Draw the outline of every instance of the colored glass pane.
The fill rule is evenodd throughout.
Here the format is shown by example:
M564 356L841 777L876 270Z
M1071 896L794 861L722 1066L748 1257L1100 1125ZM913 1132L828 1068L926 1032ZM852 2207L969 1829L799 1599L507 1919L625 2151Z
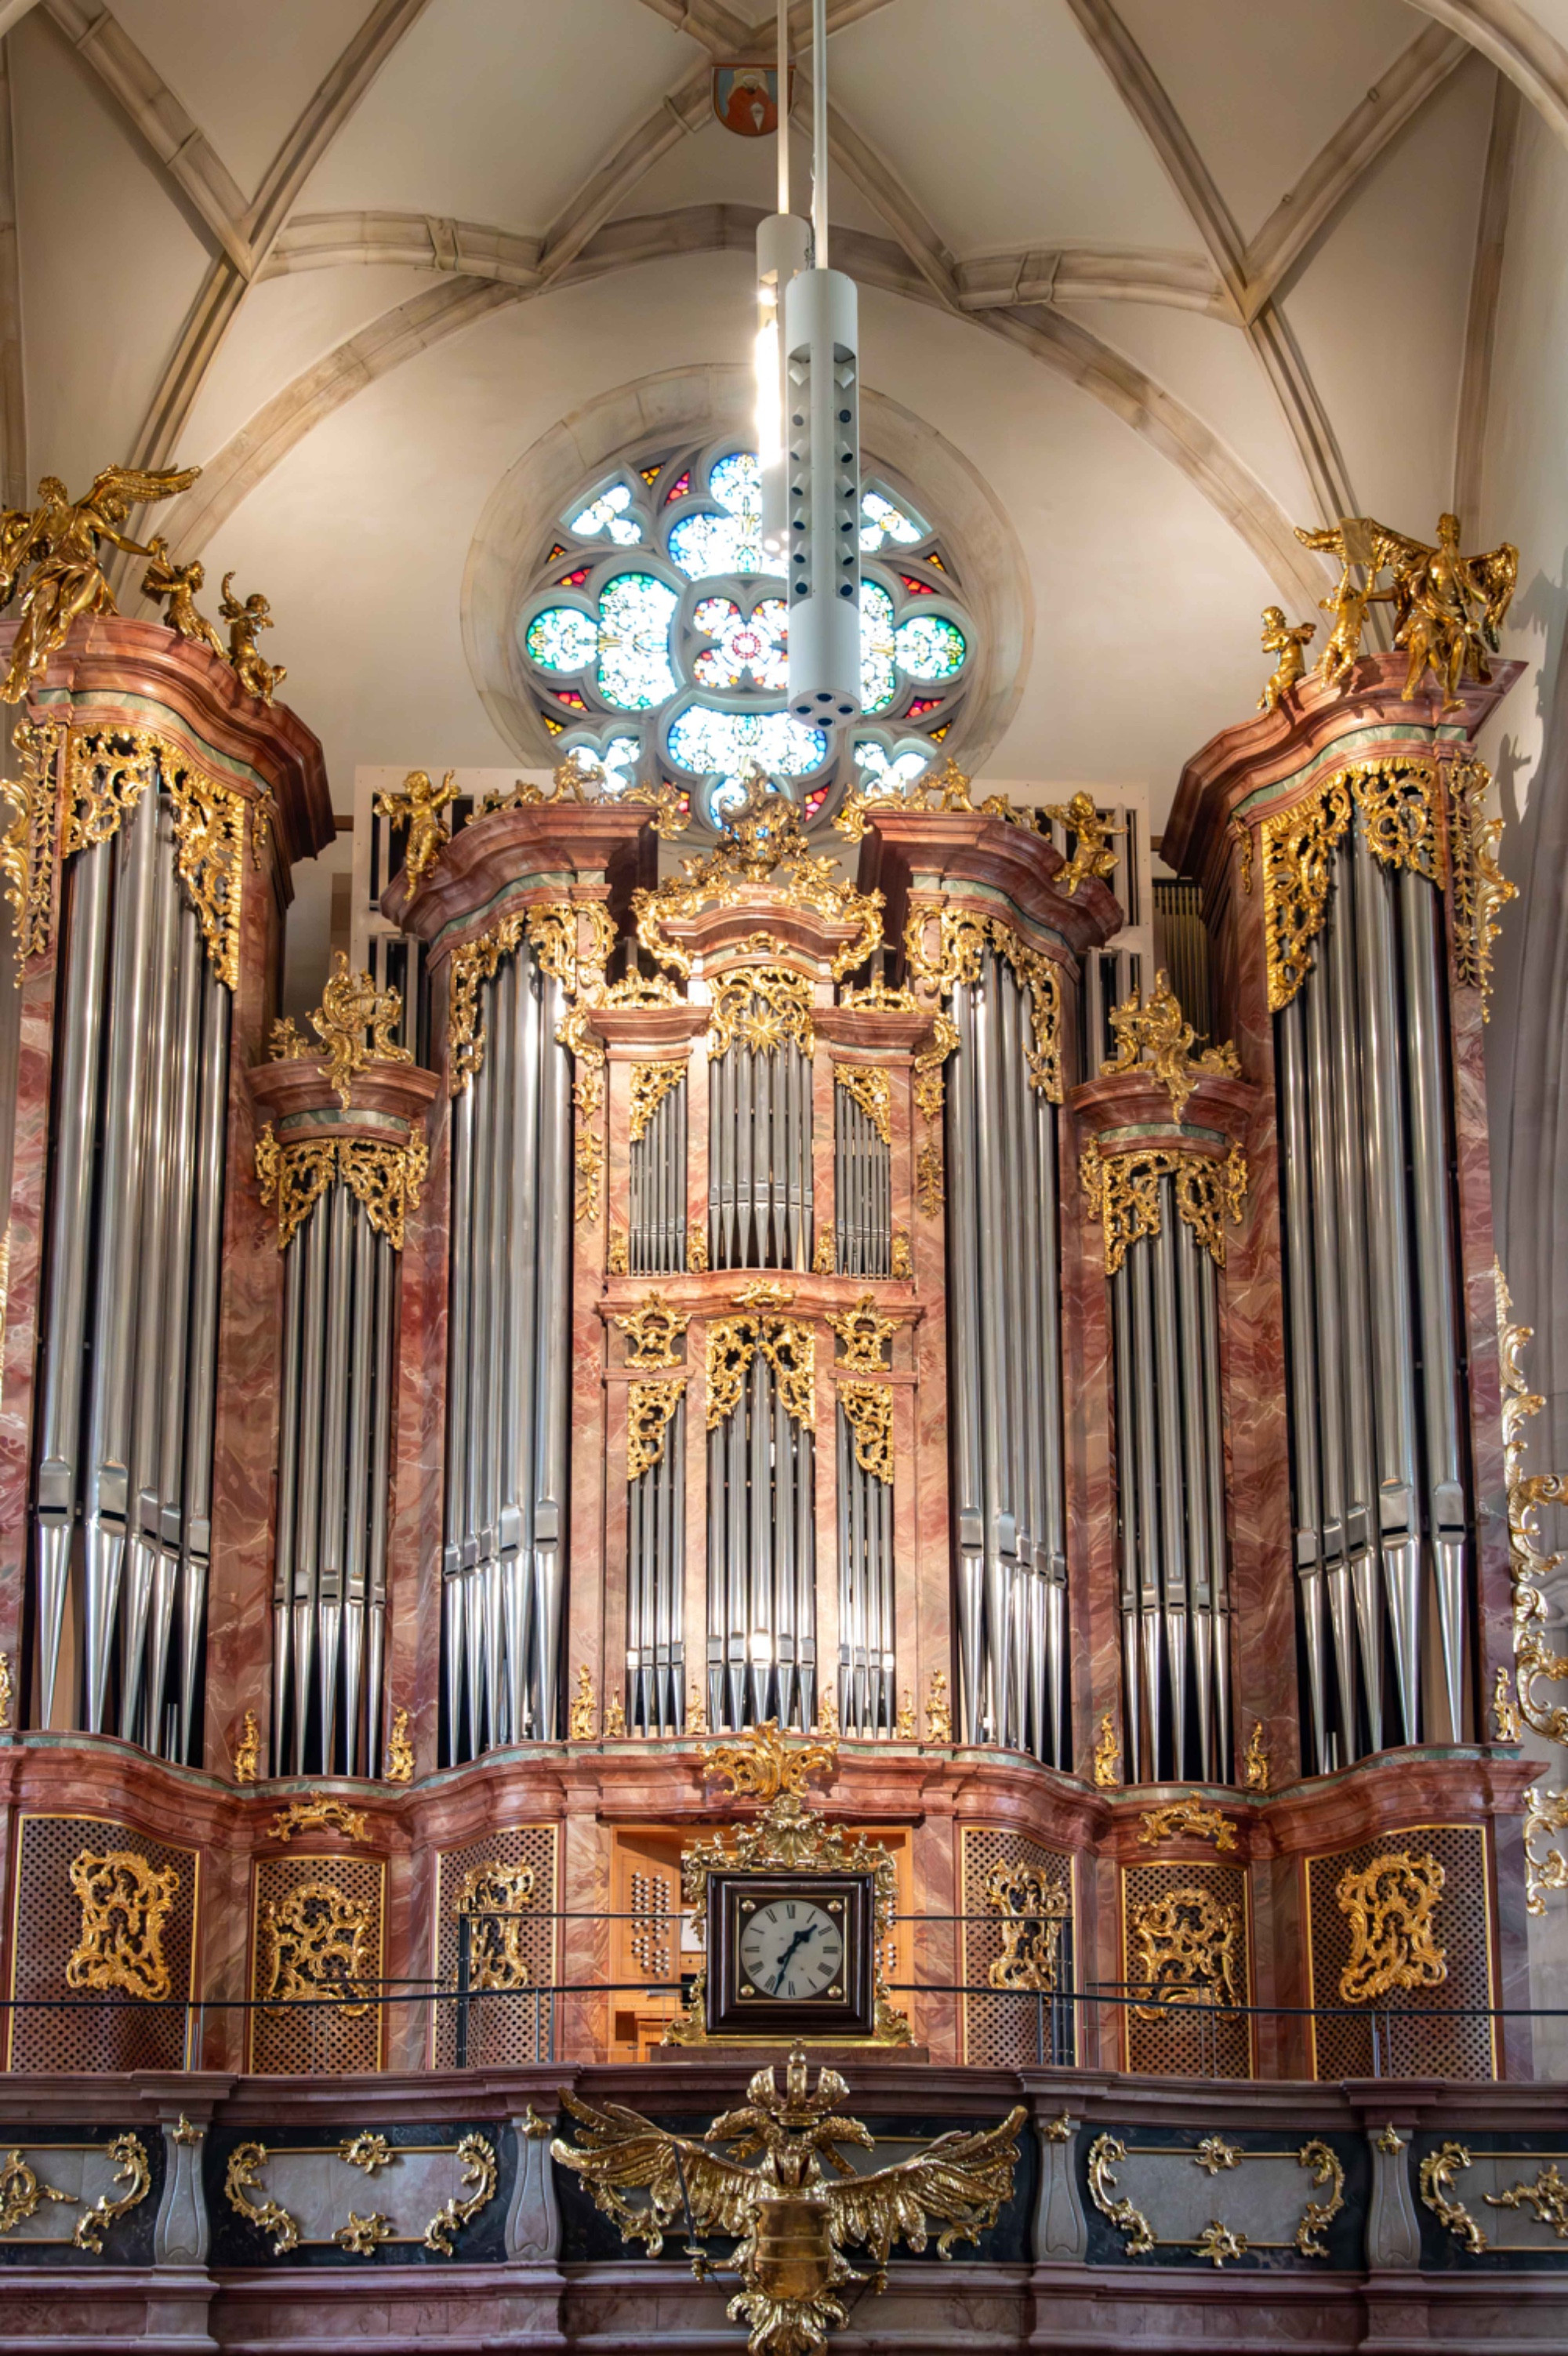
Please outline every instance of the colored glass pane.
M714 648L703 649L694 658L693 668L697 683L718 691L735 691L748 678L758 687L772 691L782 691L787 685L788 609L783 600L763 600L748 616L726 598L708 598L699 602L693 616L696 629L718 641Z
M895 635L895 657L900 669L921 680L947 680L956 676L967 659L967 643L963 633L955 623L940 616L920 613L901 623Z
M860 519L860 549L865 553L875 553L887 542L902 545L913 545L928 536L926 527L897 507L881 493L868 490L862 498Z
M680 714L670 727L668 742L671 758L693 776L717 776L733 784L746 758L757 759L770 774L792 776L805 776L822 766L829 755L827 733L800 723L785 712L726 712L696 703Z
M902 796L929 765L929 756L924 752L906 751L892 758L875 740L863 740L855 745L854 756L863 792Z
M607 704L623 711L649 711L675 691L677 683L669 656L670 627L680 600L665 584L650 575L627 573L607 581L600 595L598 689Z
M782 571L765 558L761 546L761 491L759 465L754 454L740 451L716 462L710 472L709 489L721 512L698 511L682 518L671 530L667 548L673 562L693 581L722 573L746 575Z
M529 626L525 642L530 659L547 669L566 672L581 670L596 656L599 633L592 618L575 607L549 608L537 615Z
M862 705L868 714L886 710L897 693L895 662L897 641L892 597L877 583L863 580L860 598L861 638Z
M568 528L580 537L590 538L605 531L615 544L627 547L637 544L642 538L642 525L634 513L628 513L631 507L631 491L627 485L618 484L568 519Z

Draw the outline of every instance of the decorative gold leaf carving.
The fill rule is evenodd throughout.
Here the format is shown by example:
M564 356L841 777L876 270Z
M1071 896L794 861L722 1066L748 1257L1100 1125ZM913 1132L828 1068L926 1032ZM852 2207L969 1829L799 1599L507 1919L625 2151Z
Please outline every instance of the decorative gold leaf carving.
M1205 1888L1183 1888L1137 1904L1128 1922L1135 1955L1131 1976L1135 1987L1145 1988L1153 2001L1133 2008L1135 2019L1157 2020L1169 2007L1211 2007L1228 2010L1238 2005L1241 1966L1242 1914L1239 1903L1217 1901Z
M890 1487L894 1480L893 1415L893 1386L864 1381L841 1381L838 1386L838 1399L854 1437L855 1461L864 1472Z
M410 1712L407 1708L400 1708L394 1713L389 1733L384 1775L386 1781L405 1785L413 1781L415 1764L414 1748L409 1734Z
M325 1827L335 1829L350 1840L364 1842L370 1838L366 1813L328 1794L311 1794L304 1801L290 1801L278 1811L268 1828L269 1837L286 1844L296 1832Z
M299 2245L298 2222L256 2181L269 2156L267 2147L260 2142L247 2141L236 2146L230 2156L225 2177L225 2195L232 2210L259 2230L273 2236L273 2254L282 2255ZM258 2190L265 2196L260 2202L250 2196Z
M453 2254L453 2236L482 2211L494 2196L498 2179L496 2155L488 2140L475 2132L463 2136L456 2147L464 2183L474 2189L464 2201L450 2197L426 2227L422 2244L431 2252L448 2256Z
M727 1779L736 1796L754 1796L766 1805L784 1794L804 1800L810 1778L820 1772L831 1779L837 1772L837 1750L832 1742L789 1740L780 1730L777 1719L769 1719L748 1729L736 1741L715 1744L700 1753L704 1775Z
M927 1743L935 1746L950 1746L953 1740L951 1715L946 1672L934 1668L929 1675L926 1705Z
M242 1723L242 1737L234 1751L234 1780L237 1785L250 1785L255 1783L259 1766L260 1740L258 1721L254 1710L246 1710Z
M890 1144L891 1131L890 1085L888 1071L880 1067L834 1062L832 1068L835 1086L853 1098L885 1145Z
M278 1251L285 1250L328 1186L340 1177L361 1205L370 1222L399 1252L404 1248L407 1215L419 1208L429 1158L421 1123L417 1123L403 1145L364 1139L278 1141L269 1121L256 1141L255 1164L263 1204L276 1202Z
M1055 960L1026 941L1004 919L967 910L912 910L906 926L906 958L910 973L945 1000L958 985L972 985L981 977L986 948L1007 962L1019 987L1029 993L1033 1044L1026 1056L1032 1087L1052 1103L1062 1102L1060 977ZM928 933L933 921L937 926L938 944L934 956L928 948ZM936 1064L939 1088L940 1057Z
M851 1309L827 1314L826 1322L843 1347L843 1355L838 1362L840 1368L877 1374L886 1368L887 1343L897 1328L897 1321L878 1314L875 1297L868 1292L862 1294Z
M41 2203L80 2206L79 2198L45 2183L22 2156L21 2150L13 2148L0 2166L0 2238L10 2233L37 2212Z
M509 1866L495 1858L472 1868L465 1874L456 1893L454 1913L472 1917L470 1932L470 1985L477 1989L505 1990L532 1987L534 1977L524 1948L529 1923L524 1911L532 1904L537 1880L532 1867Z
M237 791L202 775L177 744L152 731L110 730L70 731L66 759L66 814L60 856L110 840L160 777L169 798L175 826L177 867L197 914L212 970L231 990L237 989L242 892L245 802Z
M172 1982L162 1947L164 1926L179 1890L180 1878L176 1867L154 1868L140 1855L124 1850L98 1853L83 1850L70 1862L68 1877L81 1911L80 1936L65 1968L66 1984L75 1989L117 1990L149 2001L168 1997Z
M373 2211L364 2217L350 2210L347 2222L335 2230L331 2237L333 2243L349 2254L365 2256L372 2255L379 2245L394 2238L394 2230L390 2220L381 2212Z
M271 2007L304 1997L340 2002L345 2019L361 2017L371 2009L370 2000L359 1995L359 1983L373 1971L369 1913L364 1906L327 1883L302 1879L280 1898L263 1901L258 1918L264 2001Z
M392 1037L392 1027L402 1020L402 994L394 989L379 992L369 971L354 972L343 949L333 951L333 968L323 991L321 1005L307 1017L328 1055L318 1067L346 1108L351 1105L353 1078L374 1058L409 1064L413 1055Z
M1369 848L1380 862L1417 873L1440 888L1445 875L1443 782L1438 762L1426 756L1392 756L1349 765L1290 808L1264 817L1260 831L1269 1005L1273 1012L1291 1002L1312 967L1311 945L1325 923L1334 851L1349 829L1355 809L1361 810Z
M438 788L426 772L415 770L406 775L402 787L375 796L373 810L387 819L393 829L407 829L403 871L406 891L405 906L411 906L449 839L450 820L444 822L444 815L458 798L454 770L446 771Z
M1069 1891L1050 1882L1042 1868L1002 1862L993 1869L985 1886L986 1901L1004 1918L1001 1924L1002 1952L989 1965L988 1985L1000 1989L1053 1992L1058 1985L1059 1947L1063 1923L1071 1917Z
M1568 1680L1568 1656L1554 1654L1546 1639L1545 1583L1561 1564L1563 1556L1541 1551L1538 1513L1541 1505L1568 1503L1568 1475L1525 1473L1525 1425L1542 1408L1543 1398L1530 1391L1520 1358L1533 1329L1509 1323L1511 1301L1499 1262L1494 1258L1493 1273L1497 1299L1505 1470L1512 1598L1515 1674L1520 1714L1531 1730L1551 1742L1568 1746L1568 1705L1542 1703L1535 1695L1536 1682L1557 1683ZM1556 1888L1555 1881L1543 1881L1538 1888Z
M768 966L737 968L723 975L714 987L711 1022L706 1042L710 1062L721 1059L737 1041L754 1053L773 1052L789 1044L809 1059L814 1052L813 986L809 978L789 968Z
M1404 1850L1382 1854L1360 1871L1347 1871L1336 1888L1337 1903L1349 1923L1352 1953L1338 1979L1340 1997L1346 2004L1370 2001L1395 1989L1414 1989L1441 1984L1447 1976L1446 1957L1434 1937L1432 1919L1444 1885L1444 1869L1431 1852L1415 1858Z
M1518 2211L1527 2207L1533 2211L1538 2222L1551 2230L1558 2239L1568 2239L1568 2184L1554 2162L1539 2169L1533 2183L1518 2182L1497 2195L1483 2195L1486 2204Z
M1454 956L1455 980L1481 991L1483 1021L1489 1021L1493 948L1500 932L1500 910L1518 894L1518 887L1504 875L1497 861L1504 825L1501 818L1487 819L1484 807L1491 784L1490 772L1474 757L1461 756L1450 765L1447 775L1451 801L1450 842L1455 916Z
M1092 1754L1092 1780L1097 1788L1113 1788L1120 1784L1120 1748L1111 1711L1102 1714Z
M1524 1794L1525 1813L1523 1840L1526 1865L1527 1911L1537 1918L1546 1913L1545 1894L1568 1889L1568 1855L1555 1847L1540 1855L1535 1845L1541 1837L1568 1828L1568 1792L1544 1790L1532 1785Z
M1418 2179L1422 2200L1444 2227L1475 2255L1483 2253L1488 2245L1488 2237L1460 2200L1455 2197L1456 2173L1473 2165L1469 2149L1458 2141L1445 2141L1436 2151L1425 2155L1419 2163Z
M1161 1232L1160 1179L1174 1176L1176 1210L1219 1268L1226 1264L1225 1223L1240 1224L1248 1188L1246 1160L1241 1149L1233 1144L1223 1163L1192 1152L1144 1148L1108 1153L1091 1138L1080 1152L1080 1177L1090 1215L1101 1219L1106 1274L1116 1274L1133 1243Z
M616 1314L613 1321L628 1339L628 1364L639 1368L664 1369L677 1364L675 1344L687 1331L691 1316L673 1310L650 1289L638 1308Z
M28 959L47 953L52 937L55 821L59 790L56 770L64 725L57 722L38 723L22 718L14 727L12 741L20 759L21 779L0 782L0 798L16 813L0 841L0 877L14 915L17 983Z
M1236 1845L1234 1824L1220 1810L1202 1805L1195 1797L1190 1796L1144 1812L1139 1819L1140 1844L1150 1847L1180 1837L1212 1839L1219 1852L1235 1852Z
M916 1193L919 1209L923 1216L933 1218L940 1215L945 1197L943 1165L940 1148L934 1141L929 1139L920 1146L917 1160Z
M1148 2220L1126 2196L1120 2197L1120 2181L1111 2171L1126 2161L1126 2147L1119 2139L1104 2132L1092 2144L1087 2160L1087 2179L1093 2204L1125 2238L1125 2254L1145 2254L1155 2248L1155 2238Z
M628 1385L628 1481L634 1481L663 1461L667 1430L684 1393L684 1378L635 1382Z
M102 2192L78 2222L73 2235L74 2246L101 2255L107 2229L120 2217L139 2204L148 2192L151 2178L145 2149L137 2135L126 2132L110 2140L107 2153L115 2165L114 2186L121 2189L117 2199Z
M713 1430L738 1408L753 1357L760 1351L777 1379L779 1400L791 1419L810 1430L815 1426L815 1339L810 1325L782 1317L753 1314L716 1320L707 1329L706 1428Z
M596 1729L596 1704L591 1675L586 1663L579 1666L577 1689L569 1708L568 1740L573 1741L590 1741L594 1740Z
M1264 1740L1264 1729L1262 1721L1256 1720L1244 1757L1244 1788L1265 1793L1271 1788L1271 1762Z
M632 1066L629 1098L629 1137L632 1143L641 1140L658 1106L684 1080L688 1069L685 1058L656 1063L638 1062Z
M1158 971L1145 1004L1136 986L1108 1018L1117 1041L1116 1054L1101 1066L1105 1074L1148 1068L1168 1093L1174 1119L1180 1123L1194 1088L1205 1076L1240 1076L1240 1062L1233 1044L1228 1042L1193 1055L1196 1036L1162 970Z

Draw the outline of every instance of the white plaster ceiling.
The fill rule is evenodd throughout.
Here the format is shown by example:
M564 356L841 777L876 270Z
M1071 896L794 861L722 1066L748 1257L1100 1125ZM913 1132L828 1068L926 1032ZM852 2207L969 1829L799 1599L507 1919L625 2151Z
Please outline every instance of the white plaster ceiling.
M461 602L469 544L498 482L550 425L644 374L746 359L751 333L745 209L772 206L772 146L738 141L706 115L713 59L766 51L751 0L271 0L262 8L175 0L81 0L2 1L15 140L16 265L0 234L0 302L27 398L5 405L5 469L13 485L51 468L80 483L110 459L202 463L205 480L159 520L216 578L231 566L272 598L288 699L326 743L340 809L360 764L505 764L464 656ZM1463 0L832 0L833 217L862 281L866 384L927 423L1009 510L1033 587L1035 632L1014 718L986 762L995 776L1146 784L1157 827L1186 756L1256 700L1258 607L1277 596L1301 616L1327 578L1288 528L1350 510L1427 533L1462 472L1459 383L1479 331L1475 244L1501 64L1551 119L1550 9ZM1391 130L1367 106L1461 32L1485 53L1444 52ZM1286 195L1306 190L1310 218L1297 251ZM796 201L805 209L805 146L796 140ZM1528 541L1528 515L1487 520Z

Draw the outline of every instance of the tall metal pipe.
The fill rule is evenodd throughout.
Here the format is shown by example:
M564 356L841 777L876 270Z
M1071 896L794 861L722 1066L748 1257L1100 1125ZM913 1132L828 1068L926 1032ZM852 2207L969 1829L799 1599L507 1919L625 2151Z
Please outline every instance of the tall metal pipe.
M566 1536L567 1453L570 1410L570 1272L574 1211L572 1158L573 1108L571 1058L557 1040L565 1003L561 981L546 976L542 981L544 1038L541 1098L541 1170L538 1408L539 1460L534 1535L538 1601L539 1652L535 1684L537 1728L541 1739L553 1740L557 1730Z
M196 1197L192 1235L192 1279L185 1442L186 1494L178 1601L178 1678L181 1755L189 1763L196 1759L199 1660L210 1565L213 1449L217 1396L218 1313L224 1191L231 999L227 987L203 963L199 1098L196 1154Z
M1322 1772L1329 1764L1326 1664L1323 1637L1323 1574L1321 1477L1317 1419L1319 1387L1313 1237L1310 1201L1311 1147L1308 1118L1304 1009L1299 991L1277 1017L1278 1085L1284 1155L1285 1272L1289 1330L1289 1369L1294 1500L1295 1558L1316 1767Z

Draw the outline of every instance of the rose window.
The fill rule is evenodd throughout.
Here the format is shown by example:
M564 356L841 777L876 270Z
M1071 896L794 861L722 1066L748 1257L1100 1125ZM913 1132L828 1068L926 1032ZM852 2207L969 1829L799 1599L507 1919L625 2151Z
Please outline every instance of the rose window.
M864 485L861 511L863 720L837 734L796 721L786 710L789 616L781 573L762 551L759 471L752 451L724 444L650 459L592 483L564 508L518 618L519 645L539 716L563 754L579 751L602 764L612 792L638 781L672 782L708 825L737 794L740 770L754 759L800 800L809 819L835 806L851 777L901 792L931 761L960 715L976 637L940 536L901 492L872 478Z

